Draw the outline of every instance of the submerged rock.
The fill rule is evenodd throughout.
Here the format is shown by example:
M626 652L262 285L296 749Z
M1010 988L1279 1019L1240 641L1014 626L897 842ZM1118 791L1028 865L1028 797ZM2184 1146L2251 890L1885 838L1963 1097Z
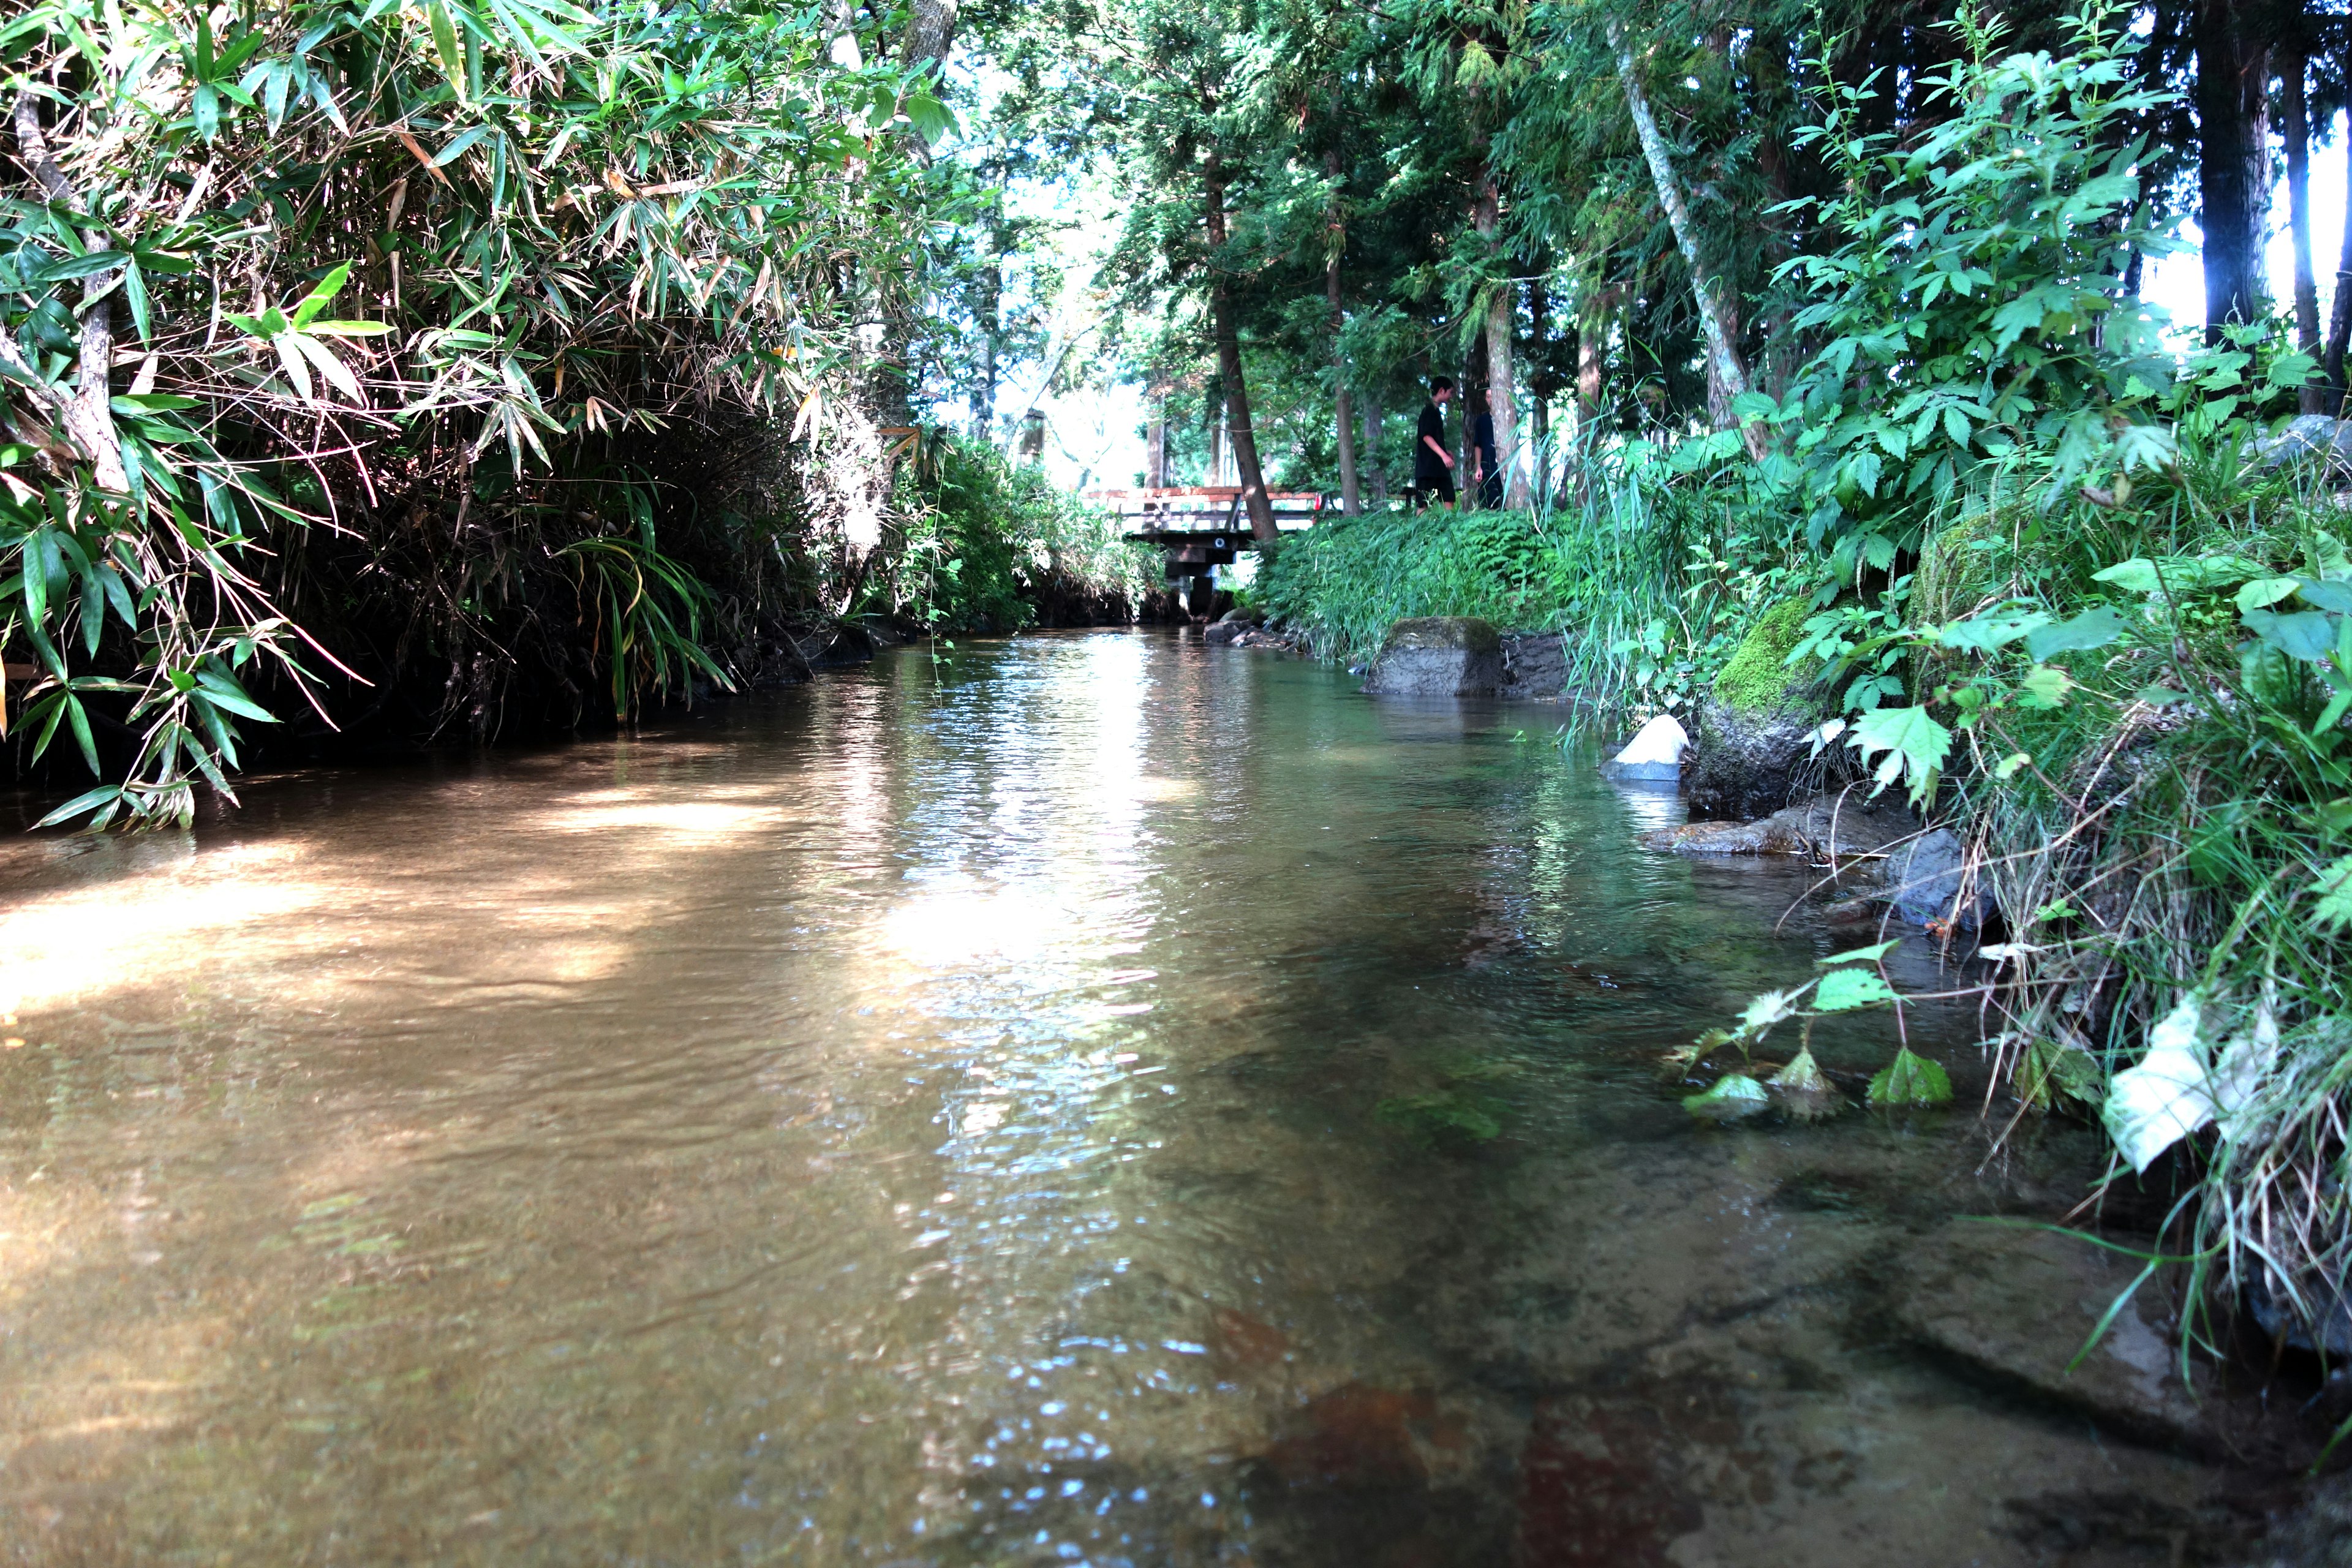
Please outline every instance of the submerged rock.
M1398 621L1391 627L1381 651L1370 667L1362 689L1368 694L1423 697L1473 697L1496 695L1505 683L1501 637L1491 624L1476 617L1433 617Z
M2138 1262L2079 1239L2030 1227L1962 1223L1937 1231L1909 1249L1895 1279L1889 1302L1894 1323L1913 1343L2029 1397L2075 1410L2119 1436L2155 1446L2208 1452L2221 1449L2212 1414L2184 1386L2177 1356L2162 1323L2163 1294L2157 1282L2143 1285L2078 1366L2068 1370L2108 1309L2138 1270Z
M1567 688L1568 666L1564 637L1558 632L1506 632L1501 634L1504 671L1503 696L1524 700L1547 700L1560 697Z
M1670 715L1661 715L1650 720L1624 748L1601 765L1603 774L1621 780L1672 783L1679 780L1689 737L1681 723Z
M1903 808L1849 796L1823 795L1751 822L1695 822L1651 837L1651 847L1686 856L1759 855L1800 855L1843 859L1903 853L1896 846L1918 833L1918 823Z

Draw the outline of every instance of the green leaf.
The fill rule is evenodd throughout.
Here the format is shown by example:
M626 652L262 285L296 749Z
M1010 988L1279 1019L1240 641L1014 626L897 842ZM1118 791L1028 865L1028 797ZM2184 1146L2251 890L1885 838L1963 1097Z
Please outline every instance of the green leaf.
M2313 663L2323 662L2334 648L2336 628L2329 616L2310 610L2284 615L2259 609L2242 613L2243 623L2265 644L2298 660Z
M1759 1037L1773 1026L1794 1016L1796 1011L1790 992L1773 991L1754 997L1743 1013L1737 1033L1739 1037L1751 1039Z
M2019 683L2020 700L2024 707L2044 710L2055 709L2064 705L2066 695L2076 684L2063 670L2041 664L2029 672Z
M1872 1079L1867 1093L1871 1104L1933 1106L1949 1101L1954 1092L1947 1071L1938 1064L1902 1047L1891 1064Z
M120 802L124 797L121 786L110 784L92 789L63 804L47 815L34 826L38 829L64 824L78 817Z
M1937 773L1948 753L1952 732L1930 717L1923 706L1880 708L1859 717L1846 739L1868 766L1874 752L1888 753L1874 770L1874 795L1901 777L1908 781L1911 799L1916 805L1931 794Z
M1765 1088L1746 1074L1727 1073L1703 1093L1686 1097L1682 1103L1691 1114L1730 1121L1769 1109L1769 1097Z
M2113 607L2100 606L2059 624L2036 628L2026 637L2027 654L2037 663L2046 662L2053 655L2062 652L2091 650L2109 645L2124 635L2129 625Z
M1825 967L1852 963L1875 963L1901 943L1901 938L1885 941L1869 946L1844 951L1817 961L1818 966Z
M1824 975L1815 990L1812 1005L1816 1011L1825 1013L1842 1012L1899 1002L1899 996L1878 973L1867 969L1850 967L1836 969Z
M128 262L131 258L127 253L110 249L65 258L38 268L33 272L30 281L37 285L84 278L106 271Z
M2272 577L2250 581L2240 587L2235 597L2236 605L2241 611L2262 609L2295 594L2301 585L2299 580L2292 577Z
M452 162L489 133L489 127L478 125L452 139L432 161L430 167L439 168Z
M2325 931L2340 931L2352 922L2352 854L2339 858L2324 870L2308 889L2318 897L2313 913L2314 923Z
M465 59L449 11L442 0L427 0L425 8L436 55L454 92L462 102L467 95Z
M1817 1093L1829 1091L1831 1086L1807 1047L1801 1049L1795 1058L1771 1078L1769 1086L1803 1093Z
M296 330L304 329L333 299L348 279L351 270L349 262L338 265L323 277L296 307L290 321L291 327Z
M1936 640L1943 647L1980 653L1988 653L2052 624L2053 617L2039 610L2009 609L1990 611L1939 627Z

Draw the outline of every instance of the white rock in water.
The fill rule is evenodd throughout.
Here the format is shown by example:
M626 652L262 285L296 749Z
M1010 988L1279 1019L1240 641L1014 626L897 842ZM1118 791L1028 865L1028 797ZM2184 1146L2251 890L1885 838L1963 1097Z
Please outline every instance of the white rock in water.
M1619 778L1672 781L1679 778L1682 754L1689 742L1685 729L1671 715L1661 715L1650 721L1621 752L1605 765L1605 772Z

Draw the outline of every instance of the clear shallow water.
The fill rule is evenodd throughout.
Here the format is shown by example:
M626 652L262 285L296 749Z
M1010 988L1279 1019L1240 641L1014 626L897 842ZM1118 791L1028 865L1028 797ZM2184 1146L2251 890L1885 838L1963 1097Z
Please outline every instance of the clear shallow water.
M1675 861L1635 841L1677 809L1560 762L1544 710L1373 703L1331 669L1164 635L1093 633L969 647L940 666L916 651L644 735L415 770L294 775L255 784L246 811L185 837L26 841L0 847L0 996L17 1015L0 1056L0 1563L1470 1564L2169 1563L2179 1546L2058 1527L2086 1499L2194 1500L2214 1478L2063 1418L2004 1405L1900 1348L1874 1303L1889 1258L1953 1213L2056 1212L2078 1194L2092 1151L2063 1128L2026 1134L1990 1165L1972 1114L1696 1128L1655 1075L1654 1057L1853 939L1781 917L1802 873ZM1883 1022L1815 1042L1830 1065L1867 1071L1884 1059ZM1914 1026L1970 1086L1968 1019Z

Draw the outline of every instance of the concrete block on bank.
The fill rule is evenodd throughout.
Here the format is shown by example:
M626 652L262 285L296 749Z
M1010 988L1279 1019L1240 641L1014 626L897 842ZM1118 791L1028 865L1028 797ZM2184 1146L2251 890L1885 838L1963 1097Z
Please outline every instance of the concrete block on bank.
M1680 779L1682 756L1690 741L1682 724L1671 715L1661 715L1651 720L1618 754L1601 764L1604 774L1616 780L1673 784Z
M1432 617L1399 621L1391 627L1381 651L1370 668L1362 689L1367 694L1421 697L1493 697L1505 684L1501 636L1490 623L1475 617Z
M1522 700L1550 700L1559 698L1566 689L1569 670L1563 635L1556 632L1506 632L1501 634L1504 671L1503 696Z

